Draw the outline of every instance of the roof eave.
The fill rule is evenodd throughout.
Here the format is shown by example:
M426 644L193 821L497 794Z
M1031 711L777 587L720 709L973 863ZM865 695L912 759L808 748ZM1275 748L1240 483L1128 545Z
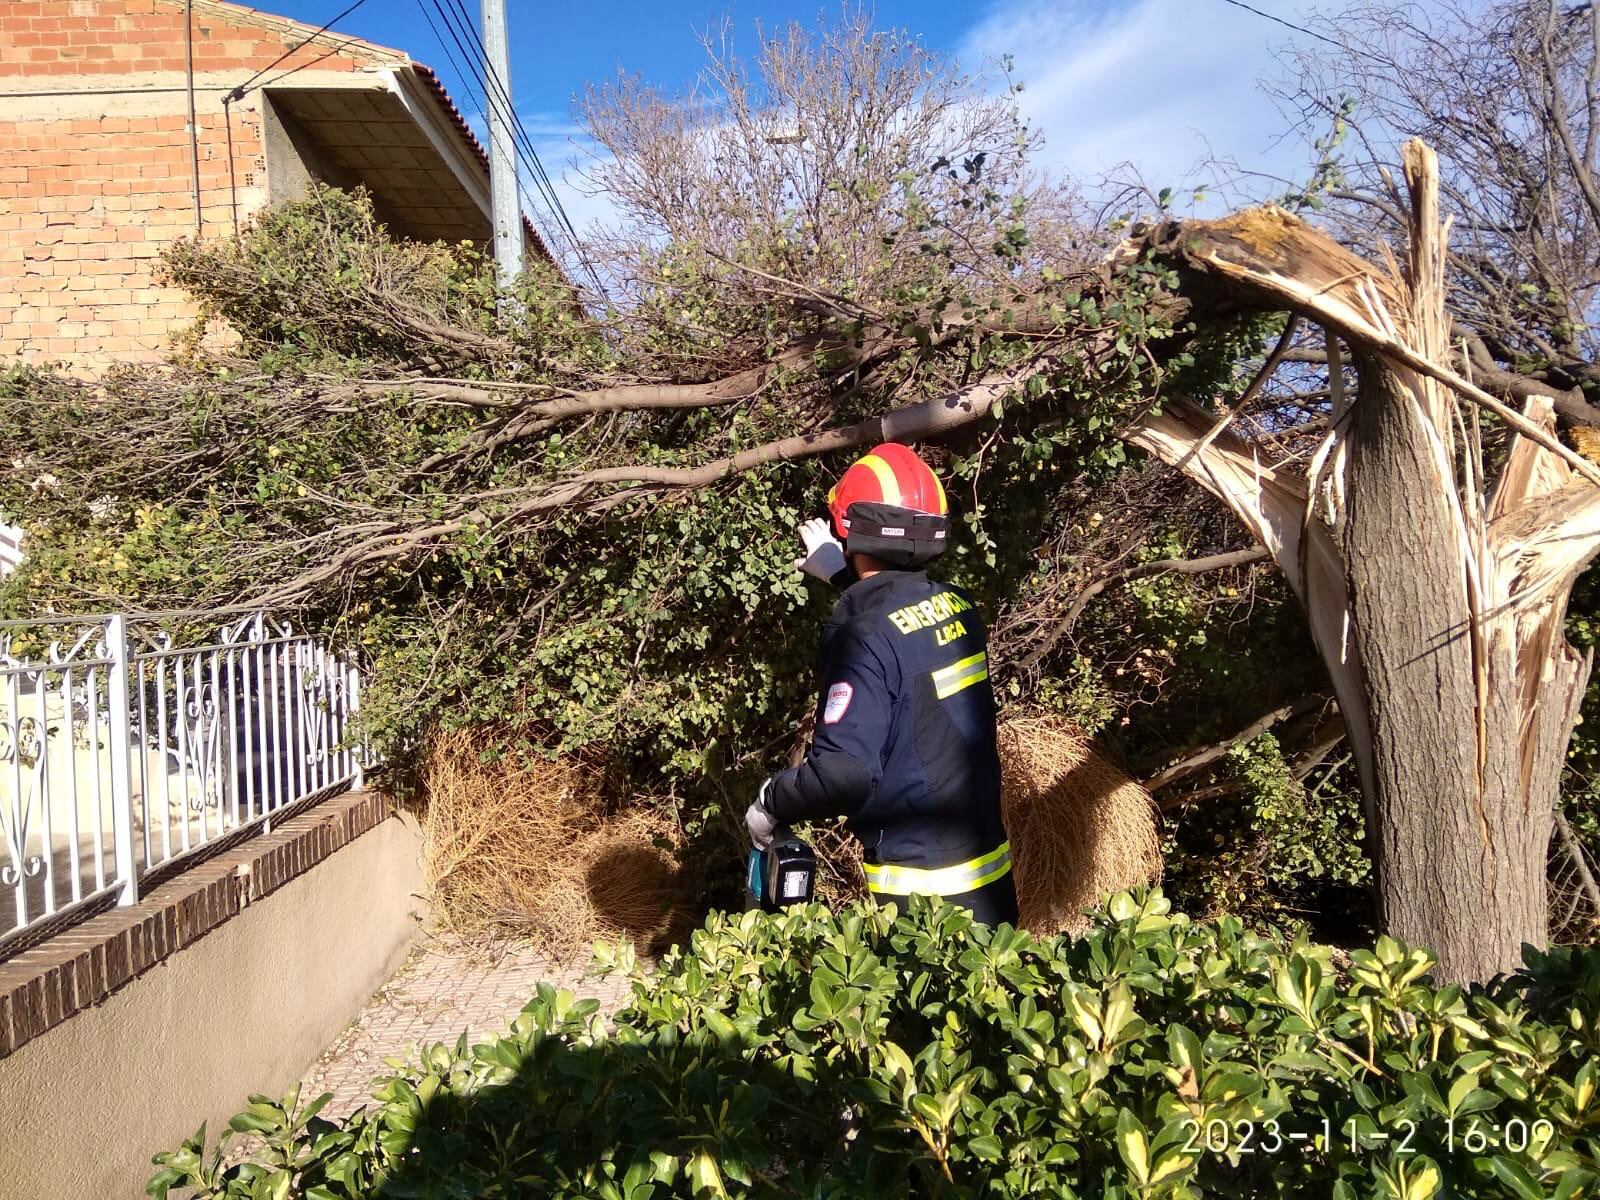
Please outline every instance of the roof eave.
M490 159L435 72L424 64L413 61L404 66L383 72L392 90L401 100L455 175L487 216L492 216L489 186ZM528 217L523 213L522 218L525 236L535 253L561 271L560 267Z

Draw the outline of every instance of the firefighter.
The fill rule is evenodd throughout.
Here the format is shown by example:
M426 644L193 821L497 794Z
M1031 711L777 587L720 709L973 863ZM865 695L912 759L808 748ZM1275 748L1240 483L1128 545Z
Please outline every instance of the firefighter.
M849 467L828 497L831 528L820 517L800 528L806 556L796 564L808 574L846 588L825 627L821 658L821 689L812 744L800 765L768 778L746 815L754 844L765 849L778 825L841 815L864 848L868 891L890 900L913 894L943 897L988 924L1016 923L1017 905L1008 844L1000 809L995 703L988 677L985 630L975 605L961 590L929 579L923 569L948 546L948 506L934 472L907 446L887 442Z

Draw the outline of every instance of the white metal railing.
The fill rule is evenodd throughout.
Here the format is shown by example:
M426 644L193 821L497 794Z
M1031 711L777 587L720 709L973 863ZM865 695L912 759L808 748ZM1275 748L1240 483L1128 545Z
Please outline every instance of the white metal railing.
M361 682L355 665L266 613L232 614L219 627L217 614L169 614L158 617L111 616L0 622L0 939L95 900L132 904L147 872L200 850L222 836L265 823L285 807L318 793L360 786L371 755L355 730Z
M18 528L0 521L0 576L7 574L20 564L22 556L22 531Z

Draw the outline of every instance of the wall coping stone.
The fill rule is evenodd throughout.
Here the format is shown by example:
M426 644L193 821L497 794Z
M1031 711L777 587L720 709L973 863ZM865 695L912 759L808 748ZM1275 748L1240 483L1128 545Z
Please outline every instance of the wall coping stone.
M102 1002L114 992L320 862L394 814L392 802L381 794L363 791L331 796L272 829L198 864L155 888L135 905L112 909L68 929L0 964L0 1059L85 1009Z

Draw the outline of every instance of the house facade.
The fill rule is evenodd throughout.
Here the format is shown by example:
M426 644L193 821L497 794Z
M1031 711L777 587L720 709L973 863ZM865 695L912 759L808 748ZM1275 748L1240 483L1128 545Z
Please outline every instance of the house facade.
M231 235L264 206L299 195L314 181L369 189L378 212L395 234L420 240L490 240L488 158L434 73L402 52L220 0L6 0L0 7L0 360L15 357L93 374L116 362L158 360L195 317L195 306L181 291L161 285L157 267L161 251L181 237ZM537 234L527 226L528 252L549 257Z

